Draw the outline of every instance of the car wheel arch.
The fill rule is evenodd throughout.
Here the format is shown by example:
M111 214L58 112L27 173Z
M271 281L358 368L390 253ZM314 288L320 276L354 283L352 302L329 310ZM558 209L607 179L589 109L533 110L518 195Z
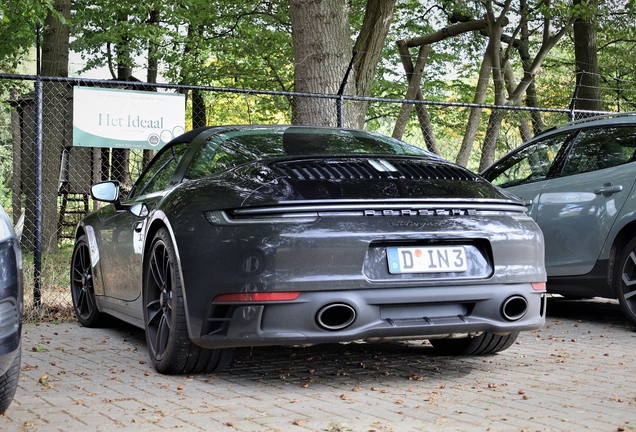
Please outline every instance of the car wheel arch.
M86 235L86 233L85 229L83 225L79 225L76 230L74 241L77 241L82 235Z
M165 213L159 211L154 214L152 219L148 223L149 225L145 234L145 241L142 258L142 282L146 277L146 264L149 256L149 252L154 238L157 233L161 228L165 228L169 233L177 258L177 266L182 285L182 296L186 313L186 322L189 334L192 338L190 319L188 311L188 304L184 278L179 251L178 245L176 241L173 229Z
M630 242L630 240L636 237L636 220L635 220L628 223L620 229L620 230L615 236L609 252L608 269L607 267L608 275L608 282L612 288L614 288L613 281L615 269L616 261L624 247Z

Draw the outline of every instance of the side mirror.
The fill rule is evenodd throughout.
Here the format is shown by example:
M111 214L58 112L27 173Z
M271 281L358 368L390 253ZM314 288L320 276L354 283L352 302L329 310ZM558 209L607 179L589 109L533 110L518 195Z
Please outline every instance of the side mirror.
M119 183L115 181L107 181L103 182L97 183L91 186L91 193L92 197L96 200L110 203L114 203L118 202L119 198Z
M148 206L144 203L137 203L130 208L130 212L134 215L138 217L144 217L148 216L149 212Z

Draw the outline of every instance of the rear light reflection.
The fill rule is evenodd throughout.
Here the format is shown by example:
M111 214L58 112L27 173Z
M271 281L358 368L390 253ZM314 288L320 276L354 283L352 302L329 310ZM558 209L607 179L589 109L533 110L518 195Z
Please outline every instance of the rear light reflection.
M546 283L544 282L535 282L531 284L533 289L537 291L545 291L546 289Z
M243 293L223 294L215 297L213 301L216 302L258 302L281 301L289 301L297 299L301 292L281 292L259 293L255 292L253 293Z

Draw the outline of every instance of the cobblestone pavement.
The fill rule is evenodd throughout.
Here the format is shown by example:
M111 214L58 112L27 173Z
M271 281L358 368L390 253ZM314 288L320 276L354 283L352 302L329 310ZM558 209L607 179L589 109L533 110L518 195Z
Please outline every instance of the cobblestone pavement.
M242 431L443 431L447 430L506 431L576 431L580 430L607 431L636 430L636 331L621 314L616 301L565 301L550 299L548 323L542 330L522 334L513 347L493 357L455 358L436 356L430 345L424 342L371 344L356 343L298 348L258 348L237 350L232 365L218 375L164 376L157 374L148 360L143 331L121 324L105 329L85 329L77 323L26 325L24 329L22 369L17 395L7 413L0 417L0 429L13 431L112 430L127 429L156 431L164 429Z

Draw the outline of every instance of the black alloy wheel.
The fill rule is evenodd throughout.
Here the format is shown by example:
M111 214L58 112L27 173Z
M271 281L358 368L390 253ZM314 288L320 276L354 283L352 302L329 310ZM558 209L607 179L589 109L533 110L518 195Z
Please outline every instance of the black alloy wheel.
M613 284L619 303L621 310L631 323L636 326L636 238L634 238L623 248L616 263Z
M192 343L188 334L181 279L178 269L175 249L169 233L165 228L160 228L153 238L145 264L143 294L145 332L150 356L153 363L158 372L167 374L190 373L210 373L218 371L229 364L233 353L233 349L204 349Z
M94 327L98 325L102 319L102 315L98 310L94 291L93 276L89 245L84 234L76 240L71 262L70 286L74 311L80 323L86 327Z

